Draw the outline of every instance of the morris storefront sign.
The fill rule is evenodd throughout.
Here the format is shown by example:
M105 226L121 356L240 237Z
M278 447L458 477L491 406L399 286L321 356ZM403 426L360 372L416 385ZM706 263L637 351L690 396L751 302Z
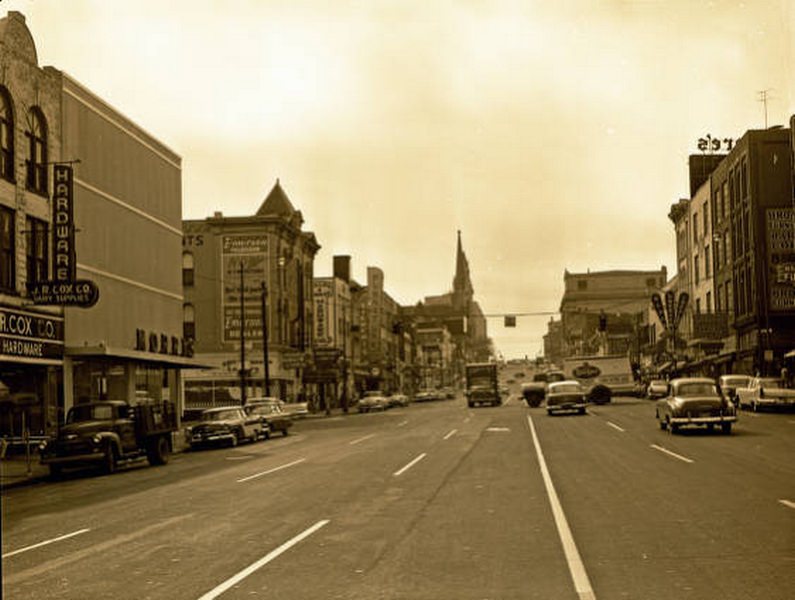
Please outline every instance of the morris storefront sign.
M39 314L6 307L0 307L0 360L7 360L24 359L28 362L35 362L40 361L50 363L54 360L62 361L64 344L63 323L63 318Z

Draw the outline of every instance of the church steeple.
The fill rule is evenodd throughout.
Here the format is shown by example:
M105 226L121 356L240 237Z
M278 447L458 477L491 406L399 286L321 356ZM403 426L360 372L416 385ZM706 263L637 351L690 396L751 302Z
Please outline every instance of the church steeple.
M474 293L471 281L468 262L462 246L461 235L461 231L457 230L456 269L453 284L453 294L454 304L460 307L466 307L472 299Z

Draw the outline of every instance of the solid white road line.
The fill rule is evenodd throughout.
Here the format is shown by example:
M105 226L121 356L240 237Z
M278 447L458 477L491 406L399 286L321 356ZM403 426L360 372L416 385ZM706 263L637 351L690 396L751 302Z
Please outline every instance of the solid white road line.
M87 527L73 532L34 544L2 555L3 559L31 550L79 535L91 531Z
M795 502L790 501L788 500L780 499L779 502L786 506L788 506L790 508L795 509Z
M405 421L403 421L397 425L397 427L401 427L406 425L409 421L407 420Z
M349 442L350 445L355 445L362 442L375 436L377 434L369 434L367 435Z
M693 463L693 460L673 452L663 447L653 444L650 447L651 447L657 450L673 457L684 462L689 463Z
M447 440L451 437L457 433L457 429L453 429L445 435L443 439L446 440Z
M540 468L549 499L553 514L575 589L581 600L597 600L595 596L572 534L549 473L531 416L527 416L528 422L537 454Z
M249 476L242 478L237 480L238 483L245 482L268 474L290 467L305 461L305 457L297 460L262 472Z
M607 421L606 424L611 427L621 432L625 432L625 429L609 421Z
M211 600L217 597L286 551L328 524L330 520L321 520L295 537L289 540L277 548L224 582L212 590L200 597L199 600Z
M393 476L399 476L412 467L417 463L426 457L427 453L422 453L414 459L409 463L397 471L393 473Z

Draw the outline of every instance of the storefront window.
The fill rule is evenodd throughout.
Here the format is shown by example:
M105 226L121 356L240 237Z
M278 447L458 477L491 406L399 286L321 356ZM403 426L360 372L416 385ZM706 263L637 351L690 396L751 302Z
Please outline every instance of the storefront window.
M159 367L153 367L140 364L136 366L135 375L135 391L136 399L140 400L147 399L158 401L158 402L170 399L170 393L168 382L168 376L169 370Z
M79 362L75 361L73 371L73 384L74 403L78 404L103 400L127 400L127 391L125 362L115 361L111 359L93 359Z

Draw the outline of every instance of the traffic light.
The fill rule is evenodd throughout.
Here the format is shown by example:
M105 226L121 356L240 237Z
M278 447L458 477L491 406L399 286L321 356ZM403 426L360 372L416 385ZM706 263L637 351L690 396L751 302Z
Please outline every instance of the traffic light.
M504 326L507 327L516 327L516 316L514 315L505 315L504 320Z
M599 316L599 323L598 328L600 332L605 332L607 327L607 316L603 313L602 312Z

